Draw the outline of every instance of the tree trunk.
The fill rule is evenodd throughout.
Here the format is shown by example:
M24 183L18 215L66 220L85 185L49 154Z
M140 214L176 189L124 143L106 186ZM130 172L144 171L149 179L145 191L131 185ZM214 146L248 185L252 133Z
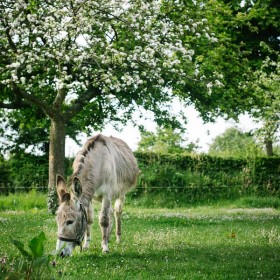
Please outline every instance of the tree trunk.
M267 156L273 156L273 145L272 140L267 140L265 144L266 146L266 150Z
M48 208L50 212L54 214L57 208L58 204L56 189L56 175L59 174L64 176L65 172L65 121L60 117L56 117L58 118L51 119L50 137L49 156L49 183Z

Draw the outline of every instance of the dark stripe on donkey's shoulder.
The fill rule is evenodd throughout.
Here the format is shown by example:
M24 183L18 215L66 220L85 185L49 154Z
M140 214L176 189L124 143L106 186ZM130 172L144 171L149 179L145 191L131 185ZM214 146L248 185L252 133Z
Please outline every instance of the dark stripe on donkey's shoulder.
M86 156L89 151L94 148L96 142L101 142L105 145L106 145L106 141L105 140L101 134L99 134L93 137L88 140L87 141L84 146L84 148L81 155Z

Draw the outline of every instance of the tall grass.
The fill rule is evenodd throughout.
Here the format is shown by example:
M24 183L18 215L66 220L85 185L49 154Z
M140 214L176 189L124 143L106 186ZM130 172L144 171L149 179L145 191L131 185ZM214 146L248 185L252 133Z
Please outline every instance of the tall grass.
M148 208L166 208L170 209L177 208L190 208L202 206L216 206L225 205L235 207L247 208L251 207L258 208L271 208L280 209L280 198L271 196L262 197L256 196L245 196L237 198L219 199L219 197L215 198L206 198L203 200L196 200L195 203L190 194L182 192L174 192L171 190L163 193L153 193L155 194L147 193L149 194L144 193L140 195L135 196L134 192L128 193L126 200L125 205L133 207ZM0 211L12 210L15 211L23 211L41 209L46 209L47 205L47 201L46 194L33 190L27 193L10 194L7 196L0 196Z
M46 199L46 194L32 190L30 192L26 193L22 193L10 194L6 196L2 195L1 197L0 195L0 211L11 210L20 210L41 209L45 209L46 207L47 200Z
M271 208L280 209L280 198L271 196L260 197L258 196L245 196L237 198L219 199L219 197L215 198L206 198L203 200L193 200L190 194L182 192L174 192L170 190L163 193L145 193L135 196L134 192L128 193L126 200L125 205L133 207L148 208L166 208L170 209L177 208L190 208L202 206L218 206L225 205L234 207L247 208L253 207L256 208ZM46 193L32 191L25 193L10 194L7 196L0 196L0 211L12 210L15 211L23 211L41 209L46 209L47 205Z
M235 207L248 208L252 207L257 208L271 208L280 209L280 198L271 196L256 196L252 195L236 196L225 198L223 195L220 199L218 195L215 197L210 197L206 195L204 198L197 199L195 192L191 194L187 192L179 192L167 191L163 193L156 193L152 194L148 193L144 193L141 195L135 197L133 193L128 194L126 201L126 204L136 207L161 208L166 208L170 209L177 208L192 208L202 206L220 206L225 205Z

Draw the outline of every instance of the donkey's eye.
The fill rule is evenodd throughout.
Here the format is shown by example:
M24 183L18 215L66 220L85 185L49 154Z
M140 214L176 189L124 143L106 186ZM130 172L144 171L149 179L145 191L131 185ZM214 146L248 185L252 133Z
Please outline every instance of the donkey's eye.
M66 220L66 225L70 225L73 224L74 221L70 220L68 220L67 222Z

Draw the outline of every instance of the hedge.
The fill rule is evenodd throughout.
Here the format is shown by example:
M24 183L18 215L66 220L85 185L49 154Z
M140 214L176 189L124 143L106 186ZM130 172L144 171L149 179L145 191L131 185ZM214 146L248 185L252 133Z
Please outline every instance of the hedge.
M212 157L207 155L162 155L151 153L134 153L137 159L142 173L139 178L137 187L133 193L133 196L138 196L144 194L155 194L165 192L192 197L193 200L204 196L213 197L231 197L246 194L271 195L279 196L280 182L280 157L275 157L265 158L265 157L245 159ZM16 158L12 158L8 161L0 160L0 193L8 193L22 190L27 191L33 188L47 191L48 175L48 158L45 156L37 156L24 154ZM71 174L71 167L72 159L66 159L66 174Z
M155 193L164 191L181 193L190 197L194 200L202 198L227 198L246 194L265 195L279 195L280 183L280 158L252 158L248 159L226 158L214 157L207 155L159 155L151 153L135 153L143 174L139 180L136 193Z

